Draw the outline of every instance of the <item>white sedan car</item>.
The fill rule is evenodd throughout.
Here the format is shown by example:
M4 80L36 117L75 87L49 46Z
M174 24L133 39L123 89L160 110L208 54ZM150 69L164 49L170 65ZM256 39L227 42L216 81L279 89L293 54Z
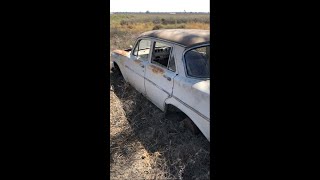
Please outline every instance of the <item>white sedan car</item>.
M143 33L137 39L135 44L132 49L122 50L116 50L111 53L112 69L120 71L125 80L132 85L135 89L141 93L160 109L165 112L173 109L184 113L187 118L192 120L193 124L201 131L206 138L210 141L210 68L209 64L210 56L210 34L208 30L185 29L168 29L164 30L156 30Z

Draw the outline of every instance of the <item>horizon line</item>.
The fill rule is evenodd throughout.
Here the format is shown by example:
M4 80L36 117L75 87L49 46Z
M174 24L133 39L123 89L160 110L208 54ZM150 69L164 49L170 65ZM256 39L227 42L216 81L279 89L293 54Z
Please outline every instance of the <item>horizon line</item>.
M159 11L161 12L156 12L148 11L150 13L175 13L179 12L180 14L180 12L185 13L190 13L191 12L196 13L194 12L201 13L199 12L204 13L209 13L211 12L197 11L180 11L170 12L172 11L165 12ZM146 13L147 11L114 11L110 13L121 12L131 12L142 13Z

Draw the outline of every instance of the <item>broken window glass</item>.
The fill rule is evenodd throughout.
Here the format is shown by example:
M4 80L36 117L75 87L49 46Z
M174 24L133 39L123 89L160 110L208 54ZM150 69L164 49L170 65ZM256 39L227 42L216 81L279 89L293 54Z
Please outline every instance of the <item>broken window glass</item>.
M154 48L151 60L151 62L157 64L166 68L168 67L168 64L172 48L172 47L160 42L155 42L154 44Z

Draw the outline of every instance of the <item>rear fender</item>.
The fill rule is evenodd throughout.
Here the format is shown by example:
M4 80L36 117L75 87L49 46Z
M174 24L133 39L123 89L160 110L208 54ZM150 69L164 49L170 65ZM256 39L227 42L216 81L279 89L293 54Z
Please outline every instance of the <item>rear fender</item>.
M173 97L167 98L165 102L166 106L170 104L178 108L179 109L189 117L199 129L206 138L210 141L210 119L209 121L196 113L185 105L183 104Z

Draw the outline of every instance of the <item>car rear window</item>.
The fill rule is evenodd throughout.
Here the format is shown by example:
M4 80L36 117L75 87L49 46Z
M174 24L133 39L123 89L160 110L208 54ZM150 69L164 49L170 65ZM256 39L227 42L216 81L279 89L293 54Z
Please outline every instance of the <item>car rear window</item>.
M209 65L210 57L210 46L201 46L203 47L198 47L187 51L184 56L186 65L187 75L192 77L203 78L210 78L210 63Z

